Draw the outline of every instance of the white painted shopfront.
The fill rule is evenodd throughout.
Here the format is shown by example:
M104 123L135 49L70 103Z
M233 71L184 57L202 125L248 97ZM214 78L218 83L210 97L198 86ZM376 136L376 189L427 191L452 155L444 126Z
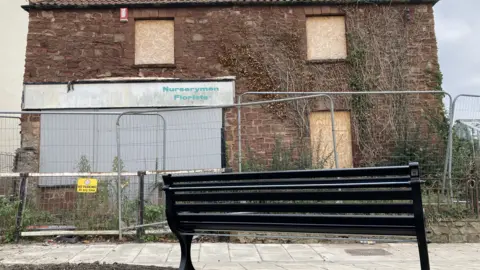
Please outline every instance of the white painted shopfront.
M233 77L198 81L163 80L144 78L145 79L98 80L78 82L71 84L27 84L24 89L23 110L56 112L54 114L42 114L40 128L40 172L75 172L79 170L77 166L82 157L88 160L93 172L112 172L113 159L117 156L116 139L116 123L118 115L108 114L127 111L159 108L169 110L147 115L127 115L122 117L119 123L121 155L125 171L151 170L162 169L170 170L213 169L222 168L223 162L222 148L223 112L222 108L181 110L187 107L200 107L220 105L232 105L234 101L235 86ZM71 184L69 178L59 183L57 179L43 179L40 184L48 186ZM68 112L99 112L103 114L68 114ZM166 144L164 140L164 127L166 131ZM162 156L165 148L166 156Z

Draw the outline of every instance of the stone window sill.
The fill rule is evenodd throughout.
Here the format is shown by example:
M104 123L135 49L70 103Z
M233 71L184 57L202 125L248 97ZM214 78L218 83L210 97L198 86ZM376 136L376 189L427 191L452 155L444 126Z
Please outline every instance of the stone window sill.
M135 68L176 68L176 65L174 64L141 64L137 65L134 65Z
M323 60L307 60L307 64L320 64L337 63L343 63L347 61L347 59L327 59Z

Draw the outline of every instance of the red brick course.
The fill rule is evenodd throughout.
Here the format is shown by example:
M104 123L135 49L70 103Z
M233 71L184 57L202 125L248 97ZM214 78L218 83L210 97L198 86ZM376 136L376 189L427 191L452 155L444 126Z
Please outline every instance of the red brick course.
M232 43L244 39L242 31L246 25L252 29L247 42L253 46L261 44L262 34L266 28L287 32L294 27L301 36L305 36L305 21L307 15L328 14L344 14L351 19L368 20L362 14L371 6L363 6L359 9L349 9L345 11L341 6L251 6L238 7L157 8L153 9L131 9L128 24L119 21L119 9L80 9L30 10L30 18L24 82L65 82L73 80L109 77L125 77L150 76L188 78L206 78L220 76L236 76L236 95L255 90L248 87L249 78L245 78L241 73L232 73L231 69L224 67L219 59L223 52L222 47L223 37L229 36ZM175 67L139 67L134 65L135 50L134 20L149 18L175 18ZM436 40L434 30L432 4L423 5L404 5L390 6L392 10L402 10L407 7L425 14L420 21L414 19L409 23L425 29L422 33L411 37L408 52L410 68L407 75L409 79L405 88L411 90L429 90L435 83L432 75L424 71L429 64L433 70L438 69ZM278 117L262 107L242 109L242 124L243 146L265 154L266 159L271 158L271 151L275 143L274 137L278 135L283 136L284 141L294 141L298 136L298 131L294 124ZM317 78L322 90L346 91L350 90L348 77L340 78L335 74L340 70L347 70L349 65L344 61L333 63L309 63L305 61L304 65L316 65L324 70L323 78ZM226 139L230 164L234 161L234 154L237 150L237 120L236 109L227 109L226 114ZM306 56L306 39L298 44L300 53ZM388 27L404 27L399 25L382 26L388 31ZM203 39L193 39L194 35L201 35ZM265 48L266 54L270 48Z

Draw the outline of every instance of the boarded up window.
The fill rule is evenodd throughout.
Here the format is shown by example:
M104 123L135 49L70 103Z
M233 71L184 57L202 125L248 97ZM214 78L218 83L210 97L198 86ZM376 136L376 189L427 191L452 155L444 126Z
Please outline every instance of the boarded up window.
M150 64L174 64L174 20L142 20L135 22L135 64L139 65Z
M345 17L341 16L323 16L319 17L308 17L306 22L307 36L307 53L308 60L325 60L346 59L347 53L345 23Z
M324 111L320 112L315 112L310 114L310 130L313 164L318 167L329 168L335 168L331 115L330 111ZM351 131L350 112L346 111L339 111L334 114L335 126L336 146L337 148L339 168L349 168L353 167L352 149Z

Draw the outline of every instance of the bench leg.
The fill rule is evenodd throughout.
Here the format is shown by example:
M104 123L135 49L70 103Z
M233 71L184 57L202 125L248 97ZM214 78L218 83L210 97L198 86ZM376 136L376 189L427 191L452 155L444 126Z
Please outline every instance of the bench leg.
M176 235L179 240L181 248L181 258L179 270L195 270L195 269L192 263L191 256L191 247L193 236L191 235L186 235L176 234Z
M426 235L425 230L419 230L422 232L418 232L417 237L419 253L420 258L421 270L430 270L429 259L427 243Z

